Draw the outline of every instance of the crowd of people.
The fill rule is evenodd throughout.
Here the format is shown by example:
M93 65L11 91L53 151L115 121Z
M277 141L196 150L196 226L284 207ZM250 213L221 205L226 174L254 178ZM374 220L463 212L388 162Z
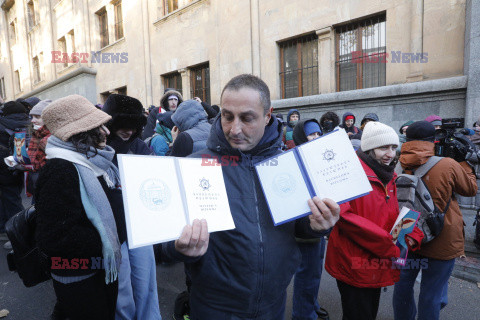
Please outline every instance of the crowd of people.
M480 202L470 200L478 191L476 173L480 155L474 148L459 162L447 157L440 160L423 178L437 207L445 212L443 230L432 240L424 244L424 233L417 226L403 238L409 249L408 260L423 262L416 267L397 267L392 263L401 253L390 232L399 214L396 180L397 174L414 172L435 155L435 133L442 125L442 119L434 114L421 121L408 121L397 130L381 122L375 113L366 114L357 128L355 115L348 111L341 117L329 110L318 119L301 117L299 109L290 110L284 122L281 114L274 115L268 86L258 77L245 74L232 78L222 90L220 106L212 106L196 98L186 101L177 90L166 89L158 107L151 107L147 113L141 102L134 97L111 94L103 105L95 105L80 95L71 95L53 101L34 98L7 102L1 105L0 128L0 181L0 233L4 234L6 221L22 209L21 191L25 189L36 209L36 245L51 261L50 272L57 300L51 315L51 319L161 319L156 282L156 262L184 262L187 291L177 298L174 319L215 320L284 319L288 284L294 278L292 320L329 319L329 311L318 300L323 264L328 273L337 280L344 320L376 319L382 287L394 286L392 309L395 319L439 319L440 310L447 305L448 280L452 272L455 258L464 255L463 221L457 197L478 209ZM128 154L185 157L238 157L235 166L222 166L227 195L236 229L209 234L206 220L197 220L186 226L177 240L152 246L129 249L117 159L117 154ZM372 188L369 194L339 205L332 200L314 197L308 201L311 215L274 227L254 165L268 158L318 138L335 130L346 130ZM413 285L420 270L422 274L418 308L414 298ZM470 139L475 145L480 145L480 127L475 124ZM60 262L84 261L81 268L64 268ZM100 269L94 257L103 261ZM4 249L11 249L11 243L7 242Z

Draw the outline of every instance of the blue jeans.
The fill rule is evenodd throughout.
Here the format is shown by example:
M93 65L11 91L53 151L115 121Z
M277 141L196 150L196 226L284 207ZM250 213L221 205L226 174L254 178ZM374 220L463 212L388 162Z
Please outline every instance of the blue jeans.
M310 243L298 243L298 245L302 255L302 260L300 265L296 272L294 280L292 316L292 320L317 320L318 317L316 311L319 311L320 307L317 299L322 272L325 249L325 240L323 237L320 242Z
M414 320L417 313L414 296L414 284L416 278L421 268L422 274L418 306L418 320L432 320L439 319L440 310L448 304L448 280L454 268L455 259L447 260L438 260L424 257L409 253L408 259L426 259L421 263L419 268L405 268L401 270L400 281L395 284L393 298L393 302L394 316L396 320Z
M133 249L129 249L126 241L121 246L122 259L118 276L118 295L115 316L116 320L125 319L148 319L161 320L158 297L156 277L156 267L153 246L149 246Z

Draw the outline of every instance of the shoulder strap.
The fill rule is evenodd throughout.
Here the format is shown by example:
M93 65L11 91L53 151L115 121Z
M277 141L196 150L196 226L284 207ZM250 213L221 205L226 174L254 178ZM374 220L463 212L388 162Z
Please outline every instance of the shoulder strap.
M420 178L421 178L434 166L441 160L443 159L443 157L433 156L431 157L430 157L426 163L417 168L417 170L415 170L414 175Z

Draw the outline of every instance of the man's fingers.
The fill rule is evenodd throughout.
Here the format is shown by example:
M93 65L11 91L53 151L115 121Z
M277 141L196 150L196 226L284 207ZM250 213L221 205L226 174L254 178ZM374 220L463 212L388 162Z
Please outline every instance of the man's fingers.
M199 220L197 219L195 219L192 224L192 232L189 244L190 249L191 248L196 248L200 239L201 230L202 226Z
M190 242L191 237L192 233L192 226L188 225L186 225L183 229L183 230L179 239L177 240L176 241L176 247L180 249L183 249L187 247Z

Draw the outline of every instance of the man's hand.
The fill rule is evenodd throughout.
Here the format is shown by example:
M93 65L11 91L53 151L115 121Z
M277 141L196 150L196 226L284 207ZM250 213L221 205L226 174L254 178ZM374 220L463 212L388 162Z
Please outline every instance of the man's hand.
M310 221L310 225L313 230L318 232L327 230L333 227L339 219L340 209L339 205L331 199L326 198L322 200L316 196L312 199L308 199L308 204L312 213L309 217Z
M172 140L172 144L175 141L179 133L179 128L176 126L174 126L171 131Z
M355 134L351 132L347 132L347 135L350 136L354 135Z
M206 220L202 219L202 220L195 219L191 226L186 224L179 239L175 241L175 249L180 253L186 256L195 257L204 255L207 250L209 242L209 236L207 224Z

